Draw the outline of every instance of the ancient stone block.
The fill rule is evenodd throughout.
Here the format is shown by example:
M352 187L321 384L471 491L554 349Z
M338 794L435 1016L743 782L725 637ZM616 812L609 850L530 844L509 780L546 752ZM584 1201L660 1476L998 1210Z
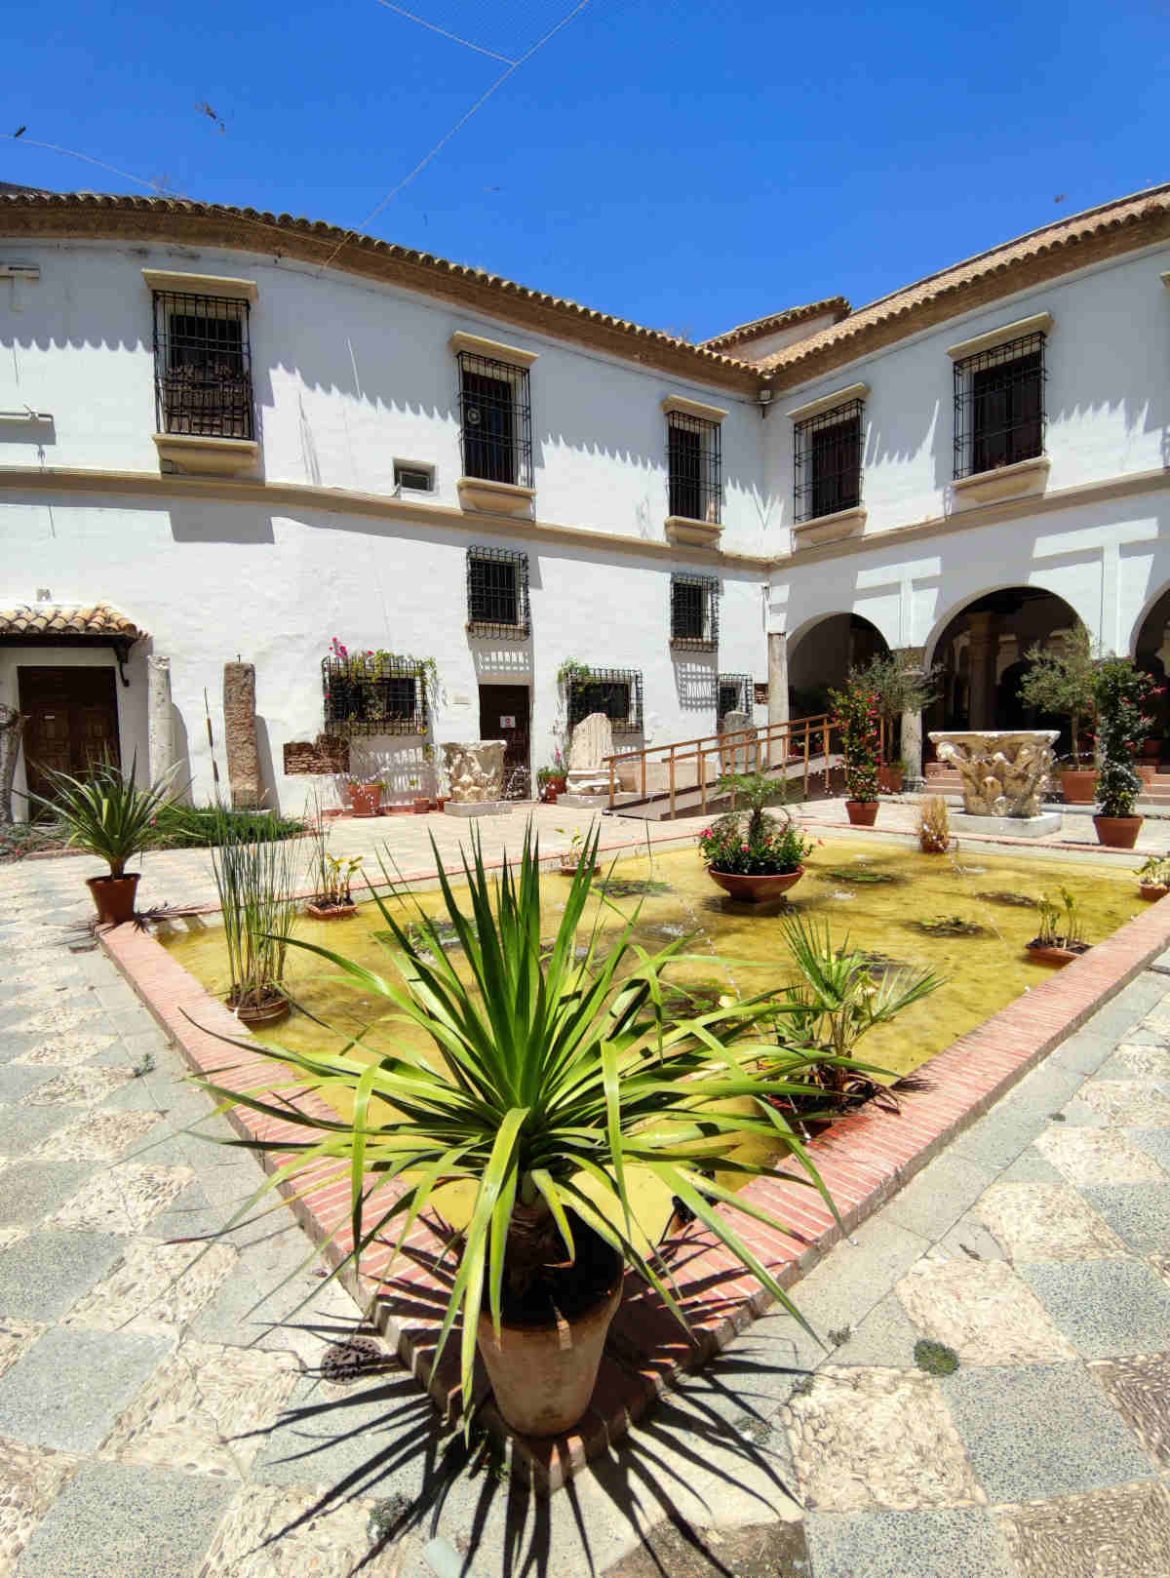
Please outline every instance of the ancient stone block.
M224 664L224 700L225 736L231 803L233 809L257 809L261 804L262 794L256 733L255 702L255 668L251 663L236 662Z
M348 775L350 771L350 742L346 738L321 734L312 742L285 742L283 749L283 767L285 775Z

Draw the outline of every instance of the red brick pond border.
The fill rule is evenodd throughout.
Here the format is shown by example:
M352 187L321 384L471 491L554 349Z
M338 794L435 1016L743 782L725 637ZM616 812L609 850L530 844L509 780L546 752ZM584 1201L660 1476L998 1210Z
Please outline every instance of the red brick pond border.
M1170 898L1153 904L1084 956L1041 982L920 1067L929 1085L905 1095L896 1114L863 1108L813 1142L814 1157L849 1234L958 1135L1170 945ZM552 1492L629 1428L680 1373L703 1365L771 1303L729 1252L692 1229L671 1243L672 1266L693 1331L690 1342L655 1295L631 1275L611 1331L589 1411L572 1433L545 1441L509 1432L488 1399L479 1416L509 1447L512 1467L542 1492ZM149 933L125 924L101 935L104 949L194 1070L233 1090L270 1091L274 1065L264 1055L227 1046L221 1038L241 1036L239 1022ZM345 1279L363 1311L376 1299L376 1320L402 1360L445 1412L453 1409L455 1343L436 1370L431 1358L446 1296L442 1244L428 1226L418 1222L388 1277L391 1248L378 1243L363 1256L361 1276ZM750 1219L736 1216L738 1232L787 1288L813 1267L843 1234L824 1203L808 1186L777 1179L757 1179L745 1193L791 1226L785 1237ZM340 1179L307 1201L285 1187L286 1202L335 1267L352 1247L349 1184ZM304 1136L304 1129L237 1107L229 1116L239 1135L271 1144ZM320 1098L306 1093L299 1102L309 1114L336 1116ZM270 1171L283 1160L279 1149L260 1156Z

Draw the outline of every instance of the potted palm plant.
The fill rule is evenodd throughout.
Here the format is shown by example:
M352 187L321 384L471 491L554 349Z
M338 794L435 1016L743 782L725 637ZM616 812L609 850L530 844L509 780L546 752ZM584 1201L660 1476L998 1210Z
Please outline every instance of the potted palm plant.
M1108 658L1097 665L1095 681L1100 767L1096 797L1099 810L1093 818L1099 842L1104 846L1133 849L1144 818L1133 811L1143 784L1134 764L1151 723L1143 708L1156 691L1153 679L1126 658Z
M1059 775L1062 798L1069 804L1089 804L1093 802L1097 776L1091 751L1083 750L1083 729L1091 726L1096 714L1096 679L1097 661L1094 657L1090 633L1079 621L1058 648L1033 647L1028 653L1029 665L1019 689L1019 700L1041 712L1069 718L1070 754Z
M297 904L291 893L294 886L288 844L272 839L251 841L232 830L228 824L211 855L222 915L230 981L227 1003L243 1024L253 1026L274 1024L288 1015L291 1006L283 985L288 943Z
M754 1032L771 1010L765 998L710 1007L691 1018L671 1018L664 1006L664 971L688 940L678 938L653 956L634 942L635 912L609 941L586 915L599 834L591 832L551 940L542 913L538 844L529 826L519 862L489 878L477 836L464 860L468 897L456 895L435 856L447 919L439 922L406 891L380 895L389 970L385 975L308 942L293 942L328 961L356 988L393 1008L394 1038L384 1050L365 1037L322 1053L260 1047L298 1086L352 1115L325 1123L285 1101L206 1084L229 1107L238 1101L303 1128L304 1140L285 1144L280 1179L307 1197L336 1186L338 1162L352 1174L352 1250L340 1268L355 1266L373 1241L401 1244L443 1184L460 1183L468 1189L463 1226L435 1225L455 1257L435 1362L460 1322L460 1386L468 1409L477 1350L483 1357L500 1412L514 1429L540 1437L571 1428L588 1406L608 1325L622 1295L625 1267L651 1285L686 1327L665 1266L639 1220L638 1174L656 1179L786 1308L793 1303L735 1228L740 1213L788 1231L767 1209L734 1193L725 1180L779 1175L783 1162L828 1197L794 1130L770 1100L803 1095L809 1059L797 1051L779 1055ZM439 927L453 928L460 944L458 968L453 964ZM747 1110L729 1113L720 1106L730 1095L747 1099ZM742 1149L744 1133L764 1143L748 1155ZM775 1054L766 1074L756 1066L765 1049Z
M783 896L804 874L803 860L814 845L795 825L786 810L776 820L767 815L766 807L780 805L787 797L788 783L760 773L727 774L717 783L717 792L732 795L733 809L699 834L699 848L710 878L736 901L759 904Z
M68 843L107 861L110 874L86 879L101 923L116 925L132 919L140 873L125 870L129 861L156 842L158 813L171 802L171 773L146 788L135 783L135 762L127 772L109 761L98 767L86 781L59 771L47 771L51 794L29 796L49 810L68 831Z
M851 825L873 826L878 812L879 770L881 763L880 736L880 709L877 693L865 679L850 676L842 690L828 692L833 714L833 726L841 736L846 788L846 810Z

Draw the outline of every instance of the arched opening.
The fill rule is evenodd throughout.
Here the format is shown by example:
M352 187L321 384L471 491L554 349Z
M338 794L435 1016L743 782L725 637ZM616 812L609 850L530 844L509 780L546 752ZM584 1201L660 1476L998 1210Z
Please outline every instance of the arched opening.
M1170 742L1170 696L1165 688L1170 664L1170 588L1166 588L1152 605L1139 627L1134 653L1135 664L1151 675L1163 692L1148 699L1147 708L1155 722L1145 753L1147 761L1159 762L1167 756Z
M1070 750L1068 719L1040 713L1020 700L1019 691L1032 648L1057 646L1079 621L1075 610L1059 596L1036 588L1013 587L986 594L967 605L950 619L936 641L931 659L939 671L939 696L925 717L926 730L995 730L1058 728L1062 733L1056 747L1059 754Z
M828 690L841 686L851 668L865 665L873 656L889 652L883 635L871 621L857 614L839 613L826 616L809 626L795 641L789 651L789 700L791 717L815 715L828 710Z

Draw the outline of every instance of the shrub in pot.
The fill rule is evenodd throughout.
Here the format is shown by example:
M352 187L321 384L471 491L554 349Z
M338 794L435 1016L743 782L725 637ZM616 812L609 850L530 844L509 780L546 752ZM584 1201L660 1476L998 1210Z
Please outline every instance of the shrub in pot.
M1097 714L1096 676L1099 664L1093 653L1091 637L1085 626L1079 621L1058 646L1047 648L1037 645L1028 651L1029 664L1018 691L1020 701L1042 713L1066 717L1069 723L1070 753L1059 773L1062 798L1070 804L1089 804L1093 802L1096 774L1092 750L1084 750L1083 730L1092 726Z
M1133 811L1143 784L1134 764L1151 725L1144 706L1157 693L1153 679L1127 659L1109 657L1098 665L1095 679L1100 767L1097 789L1098 813L1093 817L1100 844L1112 847L1134 848L1143 819Z
M847 812L850 822L856 825L874 825L878 809L878 775L881 762L879 718L880 714L877 692L863 679L851 677L842 690L829 692L833 715L833 727L840 733L844 763Z
M653 955L633 943L634 914L610 943L586 915L599 834L592 832L551 939L542 914L538 844L529 827L519 862L489 877L477 835L465 863L469 897L457 897L435 856L447 919L440 923L407 891L376 896L385 921L390 973L383 975L322 947L292 940L335 966L344 980L395 1009L395 1036L384 1050L364 1035L355 1053L339 1035L337 1050L304 1053L268 1045L259 1049L301 1089L352 1115L326 1125L283 1100L248 1094L248 1106L304 1128L303 1144L281 1144L288 1158L245 1210L284 1179L310 1203L348 1172L352 1185L352 1249L338 1270L352 1266L374 1240L401 1245L442 1184L462 1183L470 1189L464 1226L435 1225L452 1253L436 1362L460 1321L460 1386L468 1412L477 1349L482 1352L502 1415L517 1430L547 1436L571 1427L586 1409L625 1267L652 1286L686 1327L665 1266L640 1226L631 1170L648 1171L787 1308L794 1305L736 1229L737 1213L760 1218L782 1233L781 1222L718 1182L722 1170L776 1177L785 1162L828 1197L791 1126L769 1105L774 1097L803 1098L808 1056L777 1053L761 1072L759 1027L771 1009L763 998L711 1008L692 1018L672 1019L664 1006L664 971L688 941L680 938ZM744 1132L775 1145L776 1160L749 1160L740 1149ZM455 969L439 927L454 928L462 953ZM428 1057L400 1035L407 1024L434 1046ZM245 1098L205 1081L228 1108ZM730 1095L748 1098L748 1111L720 1111Z
M758 773L724 775L717 784L717 792L733 796L733 809L699 834L699 851L712 880L737 901L757 904L781 897L805 874L802 862L813 846L784 810L778 820L768 816L766 808L782 803L787 797L788 783Z
M126 864L136 855L150 848L156 840L159 813L170 803L172 772L147 788L135 784L135 762L127 772L112 763L104 763L86 781L56 770L45 773L52 791L48 796L34 794L30 798L49 809L68 833L68 843L107 861L110 875L86 879L101 923L119 924L132 919L140 873L126 871Z
M880 787L884 792L900 793L905 779L912 770L911 764L894 754L901 744L901 723L904 713L923 713L939 696L941 667L937 665L928 670L912 666L905 653L885 652L874 656L865 665L851 670L849 678L876 695L879 717L885 733L886 753L894 759L880 770Z

